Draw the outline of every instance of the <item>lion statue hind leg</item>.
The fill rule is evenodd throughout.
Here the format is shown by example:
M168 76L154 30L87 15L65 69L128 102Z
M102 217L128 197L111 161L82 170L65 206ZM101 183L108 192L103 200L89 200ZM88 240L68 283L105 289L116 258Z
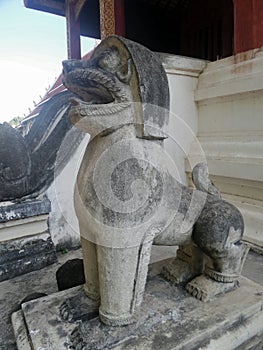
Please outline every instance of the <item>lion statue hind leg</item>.
M232 290L238 286L238 278L240 275L242 267L248 251L248 246L242 243L241 240L243 234L244 226L242 215L236 207L218 198L209 195L207 202L199 218L194 227L193 238L196 245L205 253L206 257L205 269L203 274L195 278L187 284L186 288L189 293L199 299L205 301L213 299L215 296Z

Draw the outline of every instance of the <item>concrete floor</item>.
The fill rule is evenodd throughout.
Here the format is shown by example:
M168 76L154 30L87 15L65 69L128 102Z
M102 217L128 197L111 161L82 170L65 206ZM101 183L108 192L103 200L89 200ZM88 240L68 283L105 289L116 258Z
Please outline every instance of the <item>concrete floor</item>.
M19 304L25 297L34 292L40 292L50 294L57 291L56 276L57 269L65 262L70 259L83 257L80 249L78 250L69 252L65 254L58 254L58 262L41 270L32 272L0 283L0 316L0 350L16 350L16 347L10 317L13 311L17 310L19 308ZM263 285L263 256L252 252L250 252L245 263L243 270L243 275L260 284ZM173 247L155 247L153 249L151 261L153 262L175 256L177 250Z

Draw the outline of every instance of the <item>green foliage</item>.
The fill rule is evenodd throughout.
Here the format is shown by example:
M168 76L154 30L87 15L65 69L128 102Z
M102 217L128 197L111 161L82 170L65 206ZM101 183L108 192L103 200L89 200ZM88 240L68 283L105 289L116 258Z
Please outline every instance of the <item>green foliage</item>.
M61 253L64 254L68 253L68 251L65 247L61 247Z

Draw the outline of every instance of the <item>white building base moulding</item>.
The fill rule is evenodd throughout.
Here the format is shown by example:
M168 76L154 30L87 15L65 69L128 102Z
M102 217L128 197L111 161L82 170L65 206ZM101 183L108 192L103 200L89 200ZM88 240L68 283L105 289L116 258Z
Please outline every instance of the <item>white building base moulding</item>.
M262 215L263 211L263 120L262 116L263 106L263 48L248 51L222 60L209 63L200 75L195 93L195 100L198 110L198 139L204 151L211 177L222 193L224 198L232 200L240 209L244 216L246 229L246 238L262 247L263 243Z

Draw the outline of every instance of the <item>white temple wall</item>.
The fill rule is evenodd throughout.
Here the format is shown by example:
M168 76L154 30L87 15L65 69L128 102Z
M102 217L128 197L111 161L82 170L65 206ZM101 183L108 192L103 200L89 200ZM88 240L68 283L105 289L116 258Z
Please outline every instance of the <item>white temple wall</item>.
M90 136L87 134L67 164L61 172L55 179L47 191L47 195L51 202L51 212L49 216L49 228L53 242L58 249L64 250L64 248L80 247L80 239L78 223L74 207L74 188L79 167L87 144Z
M168 77L170 93L170 116L168 128L169 137L165 142L165 147L167 151L172 158L178 169L178 180L187 185L187 180L185 172L185 160L188 156L190 152L190 148L194 141L195 141L198 129L198 111L194 99L195 90L196 90L199 76L207 64L207 61L180 56L164 54L162 54L162 62Z
M263 123L263 49L256 49L215 62L208 63L206 68L200 76L197 89L194 96L198 107L198 138L205 152L208 163L210 173L214 183L218 186L222 193L224 198L234 203L242 211L245 221L245 239L263 248Z

